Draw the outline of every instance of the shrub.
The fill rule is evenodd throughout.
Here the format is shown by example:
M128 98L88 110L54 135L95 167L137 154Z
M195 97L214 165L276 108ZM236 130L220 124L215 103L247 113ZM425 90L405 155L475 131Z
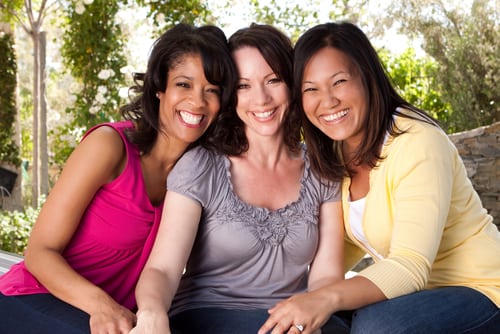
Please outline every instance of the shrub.
M39 208L28 207L23 211L12 211L0 210L0 249L17 254L22 255L27 245L27 243L31 230L39 212Z

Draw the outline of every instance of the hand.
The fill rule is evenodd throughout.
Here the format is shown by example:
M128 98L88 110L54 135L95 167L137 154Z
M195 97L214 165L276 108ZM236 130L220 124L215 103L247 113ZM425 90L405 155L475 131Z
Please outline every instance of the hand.
M280 334L284 333L293 334L311 334L320 333L321 326L325 324L333 312L328 311L330 307L328 298L320 292L316 291L299 294L280 302L275 306L269 310L270 316L258 332L258 334L267 334L270 330L270 334ZM303 331L301 332L294 325L303 325Z
M102 310L90 315L90 332L93 334L124 334L129 333L136 321L136 317L134 313L122 306L117 304L113 307Z
M167 314L165 313L158 314L153 312L143 311L138 312L138 313L136 326L128 333L131 334L148 334L155 333L170 334L169 322Z

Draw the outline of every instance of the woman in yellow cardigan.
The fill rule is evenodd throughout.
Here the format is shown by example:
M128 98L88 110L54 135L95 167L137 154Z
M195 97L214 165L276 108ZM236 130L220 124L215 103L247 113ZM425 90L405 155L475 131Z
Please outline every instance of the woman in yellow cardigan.
M352 333L426 333L500 333L500 233L487 213L467 176L463 162L453 144L432 118L400 97L392 86L374 49L363 32L354 25L346 22L322 24L312 28L300 37L295 48L294 89L304 116L304 132L312 167L318 174L331 180L343 179L343 202L346 239L346 267L352 265L368 252L376 262L356 276L283 301L269 311L271 315L258 333L281 333L293 324L300 324L299 328L293 326L288 333L311 333L322 325L332 313L347 310L353 312L342 312Z

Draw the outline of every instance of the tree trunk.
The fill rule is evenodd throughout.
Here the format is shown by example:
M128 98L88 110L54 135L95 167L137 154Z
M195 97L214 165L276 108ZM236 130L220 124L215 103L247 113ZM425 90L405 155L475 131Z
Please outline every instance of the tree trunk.
M39 113L40 81L40 47L39 32L33 24L33 29L31 32L31 36L33 41L34 63L33 99L33 154L32 177L32 206L37 207L40 193L39 190L39 149L39 119L40 111Z
M48 154L47 131L47 111L46 88L46 32L42 31L39 35L40 39L40 66L39 71L40 85L39 100L40 104L39 115L39 139L40 173L39 171L40 179L40 188L39 186L40 195L47 195L49 187L48 164Z

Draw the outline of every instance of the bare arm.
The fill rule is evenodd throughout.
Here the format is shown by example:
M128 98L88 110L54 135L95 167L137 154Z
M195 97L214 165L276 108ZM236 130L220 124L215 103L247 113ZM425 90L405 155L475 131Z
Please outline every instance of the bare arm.
M62 254L77 229L83 214L96 192L104 184L111 181L119 175L126 160L125 152L122 141L118 133L109 127L102 127L95 130L85 138L74 151L68 160L64 169L47 199L33 228L25 255L25 263L28 269L52 294L66 302L88 313L91 318L90 323L92 332L98 332L97 328L108 328L111 333L119 333L120 329L124 332L130 327L134 319L134 315L128 310L115 302L107 293L84 278L69 265Z
M321 327L329 318L334 313L340 310L349 310L357 308L386 299L382 292L371 282L363 277L357 276L352 278L335 282L313 291L293 296L286 300L279 303L270 310L271 315L258 332L258 334L263 334L267 333L272 329L271 334L286 333L291 326L299 323L304 325L304 329L303 334L310 334Z
M304 324L304 334L312 333L326 323L330 316L336 311L354 309L386 298L375 285L365 278L357 277L346 280L344 278L343 249L344 244L343 221L341 202L323 203L320 213L320 240L318 250L310 270L309 283L309 292L297 295L279 303L269 311L271 316L260 329L259 334L266 333L272 329L272 334L285 333L295 324Z
M322 204L320 209L319 224L319 245L313 261L310 268L308 280L308 286L310 291L317 289L329 283L339 281L344 279L343 252L344 235L343 218L341 202L329 202Z
M199 203L182 195L169 191L166 196L163 214L159 230L153 249L139 280L136 290L136 294L138 306L138 317L137 326L130 333L170 333L167 311L168 311L176 291L186 263L190 254L196 235L201 215L201 207Z

